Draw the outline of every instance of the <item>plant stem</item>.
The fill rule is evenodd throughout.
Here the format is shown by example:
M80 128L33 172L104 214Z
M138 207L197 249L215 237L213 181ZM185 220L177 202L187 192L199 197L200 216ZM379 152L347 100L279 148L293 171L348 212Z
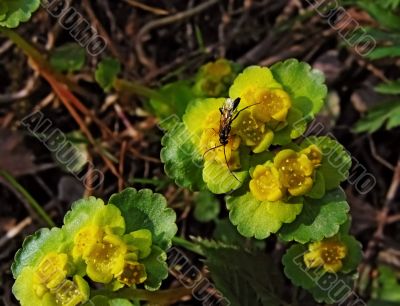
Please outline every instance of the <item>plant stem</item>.
M152 89L137 82L133 81L129 81L122 79L115 79L114 84L114 88L118 91L122 92L126 92L145 97L150 99L152 98L157 99L163 101L165 100L165 98L155 90Z
M192 294L192 289L188 288L181 287L181 288L163 290L153 291L149 291L142 289L128 288L124 288L118 291L114 292L107 290L102 289L94 291L92 294L92 297L99 295L105 296L111 298L123 298L131 300L136 300L147 301L151 303L158 304L170 304L178 301L184 297Z
M53 227L56 225L55 224L50 217L43 209L39 204L29 193L25 188L16 181L14 177L4 170L0 170L0 176L2 177L11 185L26 199L29 204L43 220L44 221L49 225L47 226Z
M185 248L185 249L201 256L205 256L205 255L201 247L198 245L183 238L177 237L173 237L172 240L173 245L175 246L179 246Z

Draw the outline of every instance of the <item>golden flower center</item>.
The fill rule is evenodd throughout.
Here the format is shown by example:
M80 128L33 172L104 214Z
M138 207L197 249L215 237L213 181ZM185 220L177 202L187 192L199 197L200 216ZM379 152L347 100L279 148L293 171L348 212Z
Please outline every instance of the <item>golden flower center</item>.
M120 282L129 286L142 283L147 279L147 277L144 265L134 262L126 262L124 266L124 268L121 274L118 278Z
M296 156L286 158L281 164L279 169L281 173L281 180L283 185L287 188L295 188L300 186L304 183L305 179L304 171L302 166L299 162Z
M265 124L257 120L252 116L250 112L246 112L239 116L235 125L235 131L237 131L238 135L241 136L247 146L253 146L261 142L263 138L263 134L265 130Z
M328 245L321 248L321 257L324 262L325 263L329 264L333 264L341 260L343 257L341 249L341 247L334 245Z
M103 243L97 243L87 257L89 261L96 265L98 269L102 271L106 271L110 270L110 269L113 264L113 260L112 262L113 257L117 254L119 250L119 246L117 246L113 244L106 241L101 242Z
M255 118L263 122L269 122L273 120L280 122L284 122L286 119L289 110L291 106L290 98L286 92L282 90L278 89L272 89L260 93L257 100L256 99L257 104L252 108L252 112Z
M65 280L58 288L54 290L55 300L57 304L57 305L66 306L73 306L77 305L82 302L85 298L82 293L79 289L77 285L73 282L69 280Z

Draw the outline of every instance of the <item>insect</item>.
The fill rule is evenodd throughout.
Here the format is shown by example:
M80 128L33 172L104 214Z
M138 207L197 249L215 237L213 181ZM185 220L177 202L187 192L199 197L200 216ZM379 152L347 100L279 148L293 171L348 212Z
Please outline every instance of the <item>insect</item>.
M229 166L226 154L225 148L228 143L233 121L238 117L240 113L246 109L255 105L260 104L258 103L245 107L238 112L237 109L241 99L240 96L234 100L227 98L224 103L219 109L221 115L220 118L220 122L218 134L219 136L219 142L220 144L207 150L203 155L203 160L205 155L211 151L216 149L220 147L224 147L224 155L226 164L230 173L240 182L239 180L231 170Z

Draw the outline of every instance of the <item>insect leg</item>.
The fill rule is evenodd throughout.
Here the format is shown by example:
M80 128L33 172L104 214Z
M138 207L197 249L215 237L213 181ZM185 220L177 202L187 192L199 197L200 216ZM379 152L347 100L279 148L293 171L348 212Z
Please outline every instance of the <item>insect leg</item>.
M230 123L232 123L238 116L241 112L251 107L262 103L260 102L258 103L257 103L250 105L246 107L245 107L236 113L234 117L231 119Z
M224 155L226 163L227 166L230 173L237 181L241 183L241 182L235 175L231 170L229 166L229 164L227 160L225 148L226 147L224 144Z
M203 160L204 158L207 153L220 147L224 145L221 145L223 144L216 146L209 149L205 151L205 153L203 155Z

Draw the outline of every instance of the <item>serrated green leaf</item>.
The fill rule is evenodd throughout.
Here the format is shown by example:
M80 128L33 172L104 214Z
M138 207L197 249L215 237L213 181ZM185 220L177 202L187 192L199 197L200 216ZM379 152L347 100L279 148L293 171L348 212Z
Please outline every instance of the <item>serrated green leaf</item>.
M218 219L215 221L216 225L213 235L213 239L224 244L239 247L243 249L265 249L265 240L248 239L243 236L238 232L236 227L232 224L228 218L224 219Z
M209 222L217 218L220 211L220 204L218 200L211 192L204 191L197 194L194 199L195 203L194 216L197 221L202 222Z
M367 56L369 59L376 60L388 57L399 57L400 55L400 45L394 45L396 46L382 47L377 47L367 54Z
M292 98L293 107L297 108L303 112L304 116L317 114L323 106L324 100L327 94L327 86L324 84L325 80L324 76L319 70L314 70L306 63L297 61L296 59L290 59L283 62L277 63L271 67L271 71L274 77L279 83L283 85L284 90L287 91Z
M362 247L360 242L355 239L355 237L348 235L340 235L340 240L347 246L348 252L345 259L343 261L343 266L341 270L341 272L346 273L350 273L355 271L362 260L363 257L362 252Z
M400 94L400 80L395 80L397 81L391 81L386 83L382 83L377 86L374 88L376 92L383 94L397 95Z
M1 6L0 21L0 26L5 27L12 28L16 28L22 22L28 21L31 17L32 13L38 9L40 5L40 0L2 0Z
M400 302L394 302L386 301L378 299L373 299L368 302L368 306L400 306Z
M121 65L116 59L110 58L104 58L98 65L95 72L95 78L98 83L103 89L105 92L109 92L113 87L114 80L115 80L118 74L121 70Z
M373 291L372 295L374 298L388 302L396 302L400 303L400 285L398 281L398 277L395 272L390 266L382 265L378 267L379 275L376 281L375 281L377 285L373 286Z
M65 233L61 229L57 228L52 228L51 230L44 228L39 230L32 235L27 237L24 241L21 249L18 250L14 258L14 261L11 267L14 279L18 277L24 267L31 267L37 265L40 261L47 253L61 251L65 246Z
M216 194L222 194L231 192L241 187L246 178L249 175L247 170L233 172L234 174L231 173L226 165L219 163L215 161L206 161L204 165L203 174L203 181L207 184L207 188L212 192Z
M357 132L367 132L372 133L376 131L382 127L386 121L386 129L391 129L396 127L400 125L400 103L392 101L383 103L368 111L366 115L356 123L354 130Z
M184 81L179 81L167 84L158 90L159 95L163 97L163 101L156 98L151 98L149 102L152 108L155 115L160 118L166 118L172 115L176 115L178 118L182 118L187 106L195 97L188 82Z
M395 31L399 29L400 18L394 11L388 10L383 6L382 7L382 2L378 2L371 0L356 1L358 6L365 10L375 19L383 26L387 28Z
M326 191L325 186L325 180L323 175L320 171L316 171L316 172L314 180L314 184L311 190L307 194L308 197L315 199L320 199L324 196Z
M174 237L177 231L177 227L175 223L176 215L174 211L167 207L166 199L160 194L154 193L150 189L145 189L137 191L133 188L128 188L121 192L113 195L112 195L109 201L109 204L113 204L120 209L121 213L125 220L126 226L126 232L131 232L142 229L147 229L152 233L153 243L158 246L163 250L165 250L170 247L172 237Z
M84 304L84 306L131 306L133 305L129 300L125 299L111 299L105 296L98 295L94 297L89 301Z
M243 250L225 246L210 247L203 247L206 255L206 263L211 273L211 276L218 290L220 290L224 298L233 306L241 306L245 305L258 306L276 306L281 305L281 298L279 297L283 280L280 273L271 259L267 254L260 252L249 253Z
M163 148L161 151L161 159L164 164L164 168L165 172L170 178L174 179L177 185L184 188L187 188L193 191L205 190L206 186L203 180L203 159L197 148L193 143L189 132L184 123L178 122L163 136L162 141Z
M230 212L229 217L232 223L237 226L238 231L245 237L254 237L257 239L263 239L268 237L272 233L276 233L281 227L285 223L293 222L300 213L302 209L303 205L300 201L292 204L284 203L279 201L275 202L261 201L255 199L251 193L247 192L246 194L239 196L227 196L226 201L227 207Z
M319 241L325 238L330 237L338 233L340 226L341 225L346 222L349 209L344 192L340 189L328 191L322 199L314 199L306 198L304 202L303 210L293 223L283 225L279 232L279 236L286 241L291 241L293 240L301 243L305 243L311 241Z
M80 46L76 43L67 43L55 49L52 53L50 58L50 62L53 68L59 71L64 72L73 72L78 71L82 68L85 63L85 49Z
M150 255L142 261L146 268L147 278L144 284L146 289L152 291L157 290L160 288L162 281L168 277L168 266L166 262L167 256L165 252L161 249L155 246L152 246L152 251Z
M343 146L335 140L325 136L320 137L312 136L308 137L302 142L301 147L305 148L312 144L314 144L322 151L323 157L321 162L321 166L316 170L324 177L325 187L326 191L339 187L340 183L348 177L351 166L351 156L347 152Z

